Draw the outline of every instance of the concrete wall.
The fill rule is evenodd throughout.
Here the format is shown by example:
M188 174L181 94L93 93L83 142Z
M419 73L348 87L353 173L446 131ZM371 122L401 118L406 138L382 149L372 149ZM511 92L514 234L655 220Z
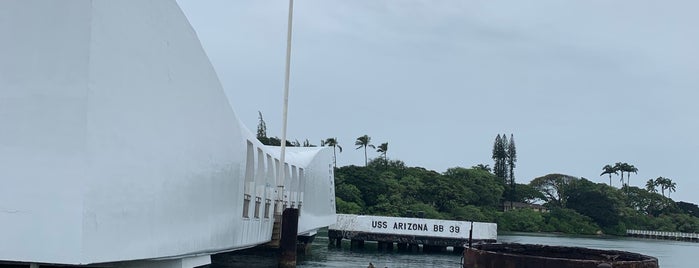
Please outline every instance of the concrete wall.
M276 167L266 160L278 158L279 148L262 146L236 117L230 106L213 69L193 30L174 1L115 1L101 0L64 1L10 0L0 2L0 118L0 239L0 260L73 264L108 262L178 256L243 248L270 241L273 218L253 216L256 196L263 201L274 197ZM285 189L299 197L297 188L306 188L302 215L304 230L334 223L334 195L328 167L331 162L331 150L317 148L287 156L289 165L304 169L305 179L310 185L301 186L299 180ZM243 216L244 194L251 196L248 218ZM253 154L252 165L249 158L251 147Z

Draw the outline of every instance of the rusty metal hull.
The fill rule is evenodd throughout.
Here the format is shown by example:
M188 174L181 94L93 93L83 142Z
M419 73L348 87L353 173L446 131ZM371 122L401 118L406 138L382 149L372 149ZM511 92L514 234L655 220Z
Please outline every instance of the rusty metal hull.
M621 251L592 249L577 247L566 247L539 245L515 244L482 244L464 250L464 268L596 268L601 267L628 268L659 268L657 259L653 257L635 253Z

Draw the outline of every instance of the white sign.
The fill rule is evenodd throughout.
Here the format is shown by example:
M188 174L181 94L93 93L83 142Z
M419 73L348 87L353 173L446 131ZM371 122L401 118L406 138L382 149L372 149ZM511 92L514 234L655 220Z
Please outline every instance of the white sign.
M337 223L329 227L330 230L351 231L355 232L378 233L421 236L438 237L462 239L468 239L471 228L471 222L465 221L455 221L419 218L386 217L382 216L370 216L343 214L338 214ZM497 240L497 224L493 223L473 222L473 240Z

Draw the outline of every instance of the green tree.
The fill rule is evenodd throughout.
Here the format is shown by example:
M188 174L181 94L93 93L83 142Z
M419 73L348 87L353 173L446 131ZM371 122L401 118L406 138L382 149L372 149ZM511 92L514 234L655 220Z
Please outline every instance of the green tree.
M599 175L602 176L608 173L609 177L609 186L612 186L612 174L618 175L618 173L617 169L610 165L606 165L602 168L603 170L603 172Z
M676 183L671 180L671 179L663 177L659 177L655 179L654 183L659 186L661 187L661 191L663 196L665 196L664 192L666 191L664 190L668 190L668 196L669 196L671 192L675 192L676 190Z
M670 183L671 183L671 180L667 178L661 176L653 180L654 185L659 186L663 197L665 196L665 191ZM657 192L656 190L655 192Z
M473 169L480 169L485 171L490 172L492 171L489 165L487 164L479 164L475 166L472 166Z
M307 139L305 139L301 146L304 147L317 147L316 145L309 143L311 142Z
M267 136L267 130L265 121L264 121L262 113L258 110L258 121L256 138L263 144L266 145L271 145L270 140Z
M499 231L512 231L533 232L537 232L542 231L542 226L545 226L544 218L541 213L532 210L526 209L517 209L504 212L498 217L497 222L497 226Z
M275 136L276 137L269 137L268 142L269 143L265 145L277 146L281 146L281 140L280 138ZM294 143L288 140L286 140L286 146L289 147L294 147Z
M359 149L364 148L365 160L365 166L367 166L368 162L367 149L365 148L369 147L375 150L375 146L371 143L371 139L372 138L367 135L363 135L363 136L358 137L355 143L356 146L359 146L355 149Z
M542 201L546 199L543 194L539 191L531 186L527 184L520 184L518 183L515 185L516 189L515 194L512 201L516 202L529 203L534 203L538 201Z
M630 173L638 174L637 173L638 169L633 165L628 164L630 165L626 166L627 178L627 186L630 185Z
M463 189L468 189L473 192L469 202L463 204L471 204L479 206L499 207L500 199L504 191L504 186L500 183L498 178L491 173L480 169L469 169L458 167L448 169L444 174L448 179L448 183L452 185L452 187L459 187Z
M699 206L696 204L681 201L676 203L677 206L683 213L699 218Z
M589 217L595 221L599 226L607 228L618 225L619 221L620 208L623 207L622 197L613 194L619 190L614 189L611 192L611 187L604 184L596 184L586 179L582 178L581 179L573 180L567 185L565 193L566 194L567 208L572 209L581 214Z
M366 206L362 198L362 193L355 185L346 183L342 183L340 184L336 184L336 197L342 198L344 200L348 202L352 202L361 206Z
M566 193L567 187L570 182L577 179L577 178L567 175L554 173L539 177L532 180L529 185L541 192L544 196L546 203L551 206L565 208L568 195Z
M322 145L330 146L333 147L333 161L334 167L337 167L336 162L336 149L339 149L339 152L342 153L342 148L338 143L338 142L337 138L328 138L323 141L322 140Z
M388 186L384 181L377 179L380 176L376 169L360 167L352 165L339 167L338 168L335 173L336 186L342 183L346 183L354 185L355 187L359 189L363 200L366 206L375 206L378 195L385 193Z
M495 213L488 209L483 207L479 207L471 205L467 205L465 206L459 206L455 208L451 211L450 219L461 221L469 221L488 222L492 222L496 221Z
M669 197L671 193L676 191L676 183L671 181L670 179L669 181L666 187L667 187L668 193L668 197Z
M388 163L387 157L388 143L386 142L381 144L377 147L377 152L381 154L385 163L386 166Z
M649 192L653 193L657 193L658 190L657 189L658 183L657 185L657 180L649 179L646 183L646 190Z
M615 171L620 172L620 174L619 174L621 178L621 183L622 189L624 186L624 174L625 170L624 169L624 165L628 165L629 164L618 162L616 162L613 167Z
M339 197L335 197L336 203L336 209L337 213L352 214L361 214L362 212L362 207L359 205L353 202L348 202Z
M546 231L569 233L570 234L594 234L601 229L598 225L593 222L591 218L581 214L576 211L571 209L553 208L550 212L545 214L544 217L546 224Z
M634 166L630 164L624 162L624 163L617 162L614 167L617 171L621 172L621 183L627 187L629 186L630 180L630 172L637 173L638 169ZM627 175L627 180L625 184L624 182L624 173L628 174Z
M674 202L667 198L660 195L661 194L648 192L647 190L636 187L626 187L625 200L626 206L642 214L656 217L666 212L674 206Z
M516 194L515 180L514 169L516 165L517 159L516 152L516 148L514 138L512 133L507 147L506 153L507 155L507 165L509 169L509 173L508 175L509 179L510 191L510 201L513 201L513 199Z
M496 176L501 179L504 185L507 176L507 172L506 161L507 155L505 143L506 137L501 137L499 133L495 139L493 147L492 158L494 160L494 164L493 171Z

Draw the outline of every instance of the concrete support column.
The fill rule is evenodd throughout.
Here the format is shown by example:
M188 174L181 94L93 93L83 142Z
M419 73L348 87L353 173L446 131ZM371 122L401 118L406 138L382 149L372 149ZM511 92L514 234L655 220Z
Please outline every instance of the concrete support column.
M282 228L280 244L280 252L279 267L296 267L297 236L298 232L298 220L299 210L294 208L287 208L283 210L282 219Z
M351 244L350 249L363 249L364 245L364 241L362 240L351 240Z
M444 246L425 245L424 245L423 246L423 252L428 253L435 253L442 252L446 250L446 247Z
M342 242L342 238L340 237L335 240L335 244L336 248L341 248Z
M316 237L315 233L314 235L306 236L298 236L297 239L298 242L297 247L298 247L297 251L299 254L303 254L306 255L311 254L311 246ZM298 208L299 212L300 214L300 208L299 210ZM329 240L332 241L332 239Z
M297 252L300 254L307 255L311 254L311 244L309 243L299 243L301 244L297 244Z

